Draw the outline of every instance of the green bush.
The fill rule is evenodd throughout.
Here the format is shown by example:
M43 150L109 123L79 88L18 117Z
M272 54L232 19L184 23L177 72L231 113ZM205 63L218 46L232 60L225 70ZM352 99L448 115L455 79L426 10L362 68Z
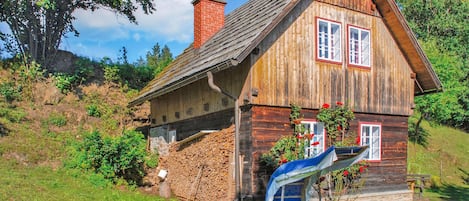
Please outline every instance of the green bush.
M79 82L84 82L89 79L95 76L95 71L94 73L95 66L93 61L89 59L81 57L75 62L75 64L77 67L74 74L78 79Z
M15 87L15 84L12 82L7 82L3 83L0 83L0 95L2 95L7 102L11 103L12 101L20 99L21 95L21 91L20 87Z
M53 79L54 77L56 87L64 94L66 94L71 91L72 87L76 84L77 78L78 77L74 75L70 75L62 73L58 73L53 76Z
M97 118L101 117L101 113L97 105L95 104L91 104L87 106L86 109L88 115L94 117L99 117Z
M85 136L84 141L76 145L74 149L71 152L71 158L67 166L74 168L78 168L86 170L90 170L103 175L105 178L117 183L120 179L124 179L130 184L136 184L140 183L144 175L144 165L146 154L145 146L146 144L142 134L140 132L126 130L122 136L114 138L108 137L102 137L98 131L95 131Z
M4 118L10 122L14 123L18 123L22 121L25 118L26 114L25 112L20 109L16 108L12 108L8 106L1 104L0 105L0 118Z
M53 113L49 116L48 121L49 123L58 127L62 127L66 125L67 123L67 118L62 114Z
M105 81L110 83L112 83L110 82L119 84L120 82L120 74L119 76L120 69L116 66L108 66L104 67L104 75Z
M156 168L158 166L159 160L159 154L157 153L153 153L149 155L148 155L145 160L145 165L149 168Z

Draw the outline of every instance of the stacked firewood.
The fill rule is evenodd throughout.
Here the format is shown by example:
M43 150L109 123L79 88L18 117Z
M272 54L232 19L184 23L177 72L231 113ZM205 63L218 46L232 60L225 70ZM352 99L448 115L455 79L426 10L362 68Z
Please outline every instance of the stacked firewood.
M232 165L234 145L234 126L221 131L203 135L184 144L183 147L179 144L172 145L168 156L162 157L160 159L159 169L163 169L169 171L165 182L169 183L172 193L181 200L229 200L233 195L233 187Z

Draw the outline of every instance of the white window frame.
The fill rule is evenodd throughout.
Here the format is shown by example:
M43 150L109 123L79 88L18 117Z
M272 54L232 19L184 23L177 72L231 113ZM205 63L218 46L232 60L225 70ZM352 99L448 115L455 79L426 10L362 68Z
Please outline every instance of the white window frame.
M349 25L348 28L348 60L350 65L353 65L365 67L371 67L371 34L370 30L365 29Z
M365 123L361 123L360 126L360 145L363 146L369 146L369 151L368 156L365 157L366 160L371 161L381 161L382 145L382 128L381 124ZM376 129L378 129L376 134L375 128Z
M339 23L319 18L317 18L316 33L317 42L316 49L317 59L324 60L332 62L341 63L342 61L342 25ZM335 34L330 34L334 31L335 29ZM325 27L323 26L325 23Z
M309 134L314 133L314 136L311 141L309 139L308 142L307 142L309 146L305 146L304 155L305 158L309 158L314 157L324 152L325 151L325 147L326 131L323 123L312 120L305 120L300 123L305 126L305 133L303 134ZM317 130L319 128L316 126L321 125L322 125L322 128L319 133ZM311 142L312 144L314 142L319 142L319 144L315 146L311 146ZM308 129L307 124L309 128L313 128L313 130ZM303 138L306 140L309 138Z

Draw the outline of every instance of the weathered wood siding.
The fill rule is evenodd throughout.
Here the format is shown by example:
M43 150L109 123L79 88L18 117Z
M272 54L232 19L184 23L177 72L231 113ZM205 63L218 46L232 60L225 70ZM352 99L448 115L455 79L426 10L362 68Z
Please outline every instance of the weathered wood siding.
M331 4L336 6L341 7L360 12L372 15L378 15L378 12L374 3L373 0L317 0L315 1Z
M288 20L283 21L259 46L261 53L256 56L252 56L252 88L259 90L258 97L253 97L251 102L255 104L277 106L287 106L291 103L295 103L307 108L318 108L324 103L335 103L336 101L349 102L353 109L358 112L405 115L410 115L413 98L414 83L411 78L411 70L406 60L380 17L359 12L325 3L314 1L290 24ZM338 64L316 61L316 21L317 17L341 23L342 27L342 63ZM347 66L347 24L371 30L371 68L367 69Z
M209 88L207 78L195 82L189 85L154 99L151 102L151 110L152 126L162 125L176 122L224 110L231 108L234 108L234 101L227 97L214 91ZM214 83L229 93L238 96L243 88L249 68L246 66L245 62L239 66L228 69L214 74Z
M244 175L243 186L245 190L251 189L250 193L259 198L264 196L267 183L272 172L272 170L267 169L259 163L260 156L264 153L268 152L279 138L286 135L291 135L293 131L289 123L289 116L291 109L287 108L264 106L253 106L243 112L243 122L241 136L241 152L247 162L244 166ZM401 190L406 189L406 184L405 179L407 163L406 164L407 150L407 122L408 118L404 116L397 116L356 113L356 119L351 122L350 132L360 133L359 126L361 122L381 124L381 131L382 143L381 154L382 160L379 162L370 162L369 170L365 179L366 183L366 187L361 190L371 192L379 192L385 189L392 189ZM317 110L308 110L304 109L301 111L307 119L314 119L317 114ZM249 120L244 122L247 118Z

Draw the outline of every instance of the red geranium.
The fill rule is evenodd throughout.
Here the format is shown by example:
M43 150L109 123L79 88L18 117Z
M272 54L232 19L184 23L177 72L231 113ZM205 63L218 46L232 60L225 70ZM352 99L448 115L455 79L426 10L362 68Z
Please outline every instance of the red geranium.
M330 108L330 105L326 103L325 102L322 106L322 108L326 109Z
M359 172L362 173L365 171L366 167L364 166L360 166L359 168Z
M349 174L349 171L348 170L344 170L343 174L346 178Z
M355 141L357 145L361 145L360 144L361 140L360 142L360 138L361 137L357 136L356 141Z
M316 146L320 144L320 142L318 141L311 143L311 146Z
M337 100L336 105L342 106L343 104L343 102L338 101Z
M300 134L298 134L297 137L297 139L302 139L304 137Z

